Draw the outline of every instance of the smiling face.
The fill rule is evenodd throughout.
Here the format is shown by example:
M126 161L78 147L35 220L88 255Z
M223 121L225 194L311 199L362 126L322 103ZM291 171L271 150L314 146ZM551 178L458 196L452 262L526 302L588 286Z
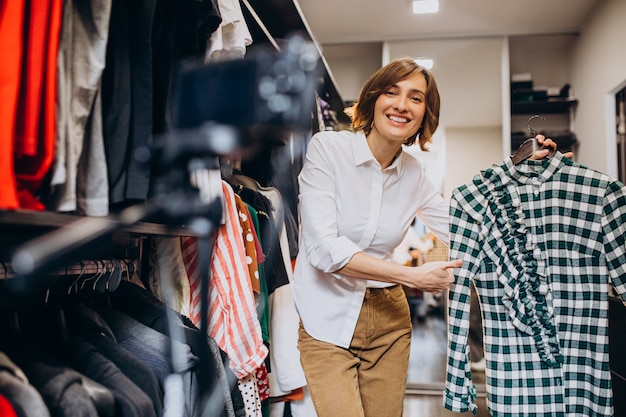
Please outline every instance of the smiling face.
M403 57L394 60L382 67L370 76L363 86L357 100L348 113L352 119L352 130L357 131L363 131L368 139L377 122L379 131L375 132L376 140L382 145L388 133L388 122L394 119L388 119L386 107L393 106L390 102L396 92L404 99L408 93L416 102L415 92L421 94L423 110L416 110L413 105L407 106L401 105L404 109L391 110L406 119L395 119L395 123L405 122L395 127L405 126L407 130L413 130L405 138L404 144L409 146L417 141L422 150L427 151L433 135L439 125L440 99L438 88L432 73L427 69L417 64L412 57ZM394 140L397 133L397 128L395 134L389 137ZM412 129L414 123L419 126ZM417 138L418 128L420 133Z
M423 73L415 72L405 79L397 82L382 92L376 100L374 108L374 122L369 136L386 141L398 142L400 145L417 132L421 125L426 111L426 100L427 83Z

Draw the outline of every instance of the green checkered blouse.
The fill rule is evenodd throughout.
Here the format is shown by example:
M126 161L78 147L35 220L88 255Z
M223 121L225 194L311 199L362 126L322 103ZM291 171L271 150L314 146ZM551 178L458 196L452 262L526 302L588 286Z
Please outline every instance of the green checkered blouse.
M444 406L453 411L476 411L476 393L471 378L468 340L470 305L470 285L475 285L481 303L486 364L487 406L493 416L613 416L613 407L608 344L608 290L610 282L626 301L626 187L606 175L573 162L557 152L555 156L541 161L526 160L515 166L508 157L501 165L493 166L453 192L450 205L450 259L463 258L463 266L455 271L456 279L449 292L448 362Z

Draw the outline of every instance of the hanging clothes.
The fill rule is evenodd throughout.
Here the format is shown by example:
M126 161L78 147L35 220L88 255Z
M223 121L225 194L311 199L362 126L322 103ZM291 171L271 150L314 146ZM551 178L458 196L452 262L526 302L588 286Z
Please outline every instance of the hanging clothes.
M61 0L47 1L45 5L33 0L25 2L26 27L24 44L23 66L29 70L22 73L15 135L15 166L21 207L39 210L45 209L37 195L53 161L56 134L55 130L56 116L56 65L63 4Z
M226 206L226 223L219 226L215 239L213 256L211 262L211 271L208 327L210 336L214 338L220 347L230 357L229 365L239 380L257 370L263 363L268 353L268 349L264 344L255 305L251 282L245 256L245 247L243 242L242 231L233 191L228 183L222 182L222 189ZM198 268L198 258L197 237L183 238L183 252L190 284L190 319L197 326L200 322L200 305L204 301L200 299L200 276Z
M9 417L9 413L4 413L7 408L13 411L15 415L22 416L33 416L50 417L50 413L41 395L30 382L22 369L15 364L6 354L0 351L0 393L6 400L7 404L0 408L0 415Z
M3 122L0 126L0 208L7 209L15 209L19 207L19 203L14 164L14 135L15 123L22 65L23 42L24 2L20 1L3 3L3 9L0 15L0 48L3 52L3 63L0 67L0 117Z
M209 347L215 382L215 388L220 390L215 395L223 395L224 412L223 416L230 417L237 414L234 410L243 409L241 394L235 389L230 389L230 383L226 379L235 379L235 375L230 370L225 368L224 363L228 361L219 349L215 340L208 336L204 339L198 335L199 329L186 317L180 315L180 324L184 332L184 340L175 339L176 341L188 344L190 349L184 348L178 352L185 352L185 361L189 370L183 372L185 411L184 417L191 417L199 415L204 411L200 406L197 367L199 355L204 349L200 344L206 339ZM116 334L120 334L120 325L125 326L127 331L132 329L133 334L145 340L151 340L151 345L164 353L169 352L171 341L167 340L162 337L155 338L155 334L144 327L146 326L164 335L168 334L168 320L166 314L166 306L163 301L158 298L148 290L133 283L122 281L119 288L114 292L109 294L113 309L118 310L134 319L134 323L125 318L125 323L121 323L118 316L117 323L109 322L113 327ZM104 310L99 310L109 321L112 313ZM136 321L144 325L138 327Z
M487 406L493 416L613 416L613 408L608 349L608 289L611 282L626 302L626 187L606 175L573 162L557 152L554 157L542 161L526 160L515 166L509 158L474 177L473 181L454 190L450 205L450 259L463 258L463 266L455 271L456 279L449 292L448 362L444 406L456 412L475 410L476 392L472 383L468 342L470 322L470 286L474 284L481 303L486 364Z
M106 158L108 166L109 198L112 211L149 198L152 172L149 165L135 159L135 150L153 145L153 135L163 134L170 126L171 88L176 68L185 59L201 59L204 55L207 39L222 21L219 12L212 1L186 1L140 0L129 3L123 0L112 0L110 26L105 66L102 79L102 108Z
M205 62L216 62L234 59L242 59L246 53L246 48L252 44L252 38L243 15L240 2L235 0L217 0L217 4L221 15L222 21L218 28L213 32L207 42L207 46L205 56Z
M148 284L149 290L160 299L164 301L163 291L161 287L163 277L169 280L172 287L172 300L170 300L170 304L174 310L183 315L188 317L190 314L189 308L190 290L189 282L183 259L183 255L180 237L153 236L151 240L151 247L149 253L149 263L151 268L149 273Z
M54 0L43 4L33 1L20 2L4 5L0 18L0 32L3 49L6 53L6 63L0 72L1 83L0 96L2 102L0 113L3 118L2 139L4 155L0 161L0 170L2 177L0 196L0 207L10 209L23 208L35 210L44 210L45 208L38 198L40 188L45 179L53 159L55 138L56 57L61 23L62 0Z
M300 356L297 346L299 319L295 306L291 284L291 278L293 274L292 263L287 223L285 219L289 217L290 211L285 209L281 193L274 187L261 185L254 179L240 174L231 176L229 181L234 184L238 194L264 216L261 223L262 242L267 261L268 294L270 325L270 361L269 374L270 392L272 397L281 397L306 385L306 380L300 362Z
M88 215L108 215L108 180L102 128L101 98L100 93L101 79L105 64L112 0L95 0L85 3L72 0L65 0L63 7L63 23L61 30L57 62L56 131L54 163L51 170L50 193L45 202L48 209L63 212L75 212Z

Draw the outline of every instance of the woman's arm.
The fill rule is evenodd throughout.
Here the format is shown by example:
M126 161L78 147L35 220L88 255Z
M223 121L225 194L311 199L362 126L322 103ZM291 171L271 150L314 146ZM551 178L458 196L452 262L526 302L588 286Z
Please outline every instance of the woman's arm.
M421 266L415 267L400 265L392 262L379 259L359 251L350 260L339 272L344 275L355 278L373 280L398 284L428 292L437 293L449 288L454 279L452 269L462 266L462 260L428 262Z

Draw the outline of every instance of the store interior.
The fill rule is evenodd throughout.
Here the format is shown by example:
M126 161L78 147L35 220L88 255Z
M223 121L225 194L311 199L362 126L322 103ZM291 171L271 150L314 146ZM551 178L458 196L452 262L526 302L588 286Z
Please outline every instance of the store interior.
M303 162L306 141L314 130L347 129L350 120L345 110L355 101L361 85L374 70L400 55L431 59L442 95L442 117L429 153L411 149L444 199L477 173L513 153L532 132L539 131L555 139L561 152L574 151L574 160L626 182L626 58L622 43L626 36L626 3L622 0L584 0L567 10L562 6L522 0L491 7L486 0L441 1L442 17L411 15L411 1L396 0L363 7L363 1L307 0L241 0L238 4L251 40L244 46L207 67L205 50L184 26L204 22L195 28L206 37L222 28L210 8L171 10L155 1L152 18L129 24L144 11L120 12L118 0L110 11L112 33L109 45L97 44L86 58L102 76L93 85L85 108L75 99L87 90L76 82L81 66L66 68L61 84L42 77L37 85L48 100L40 107L41 117L33 124L45 153L20 154L14 169L13 150L7 148L1 164L0 203L0 331L15 336L15 342L0 342L0 350L17 352L26 345L34 352L50 346L57 354L69 345L46 346L47 335L66 342L67 331L83 331L86 323L65 317L87 306L101 313L117 308L131 315L126 288L130 282L141 288L141 301L133 312L156 305L154 298L192 320L201 332L208 332L208 260L192 251L213 251L209 238L223 222L224 207L211 205L223 179L239 198L252 198L252 191L281 200L277 206L287 231L271 257L284 280L271 289L285 319L265 326L286 326L292 337L298 324L288 288L297 213L296 175ZM404 416L450 417L460 415L442 408L447 356L447 294L407 293L412 310L413 329ZM88 35L94 43L107 31L96 7L72 33L62 31L81 19L61 14L61 2L46 12L46 28L61 35L48 43L64 51L24 62L20 51L9 48L27 22L0 25L0 39L20 65L5 69L20 80L30 64L50 69L73 58L72 34ZM611 369L616 415L626 415L626 308L614 293L609 298ZM265 395L266 402L256 404L256 415L268 416L272 398L272 417L313 417L302 393L302 378ZM199 372L198 402L221 417L241 405L228 396L215 401L216 385L234 376L221 363L225 377ZM480 309L473 304L472 317L479 320L472 333L472 380L477 390L478 417L489 416L485 401L485 364L481 356ZM293 71L298 62L299 88L280 93L280 111L257 85L269 78L286 79ZM426 244L415 264L447 259L447 248L417 222L412 231ZM49 113L56 100L65 122L58 136L91 138L77 147L61 147L49 139L57 134ZM166 265L174 241L179 255L197 254L174 267ZM274 364L281 364L293 351L293 342L284 351L268 349ZM175 335L179 318L159 316L161 328ZM203 344L196 353L199 364L219 362ZM106 187L95 171L102 168L105 153L112 162ZM257 303L248 314L268 319L270 306ZM195 287L179 280L199 264L203 274L194 271ZM25 105L18 86L11 90L17 107ZM282 366L277 365L269 379L272 388L281 386L276 381ZM312 118L307 105L316 100L318 113ZM84 194L98 188L111 202L102 204L102 194ZM155 55L136 53L149 43ZM9 124L3 134L13 139L15 125ZM258 300L263 288L254 289L249 298ZM16 16L36 16L12 8ZM175 272L173 287L164 276ZM76 183L66 187L63 178L73 178ZM61 151L68 168L59 167ZM42 37L37 45L42 48L49 40ZM201 98L194 90L211 91ZM224 112L223 102L235 103ZM263 333L266 346L271 336ZM177 348L173 342L164 352ZM183 298L196 300L189 306ZM90 116L98 111L106 117Z

